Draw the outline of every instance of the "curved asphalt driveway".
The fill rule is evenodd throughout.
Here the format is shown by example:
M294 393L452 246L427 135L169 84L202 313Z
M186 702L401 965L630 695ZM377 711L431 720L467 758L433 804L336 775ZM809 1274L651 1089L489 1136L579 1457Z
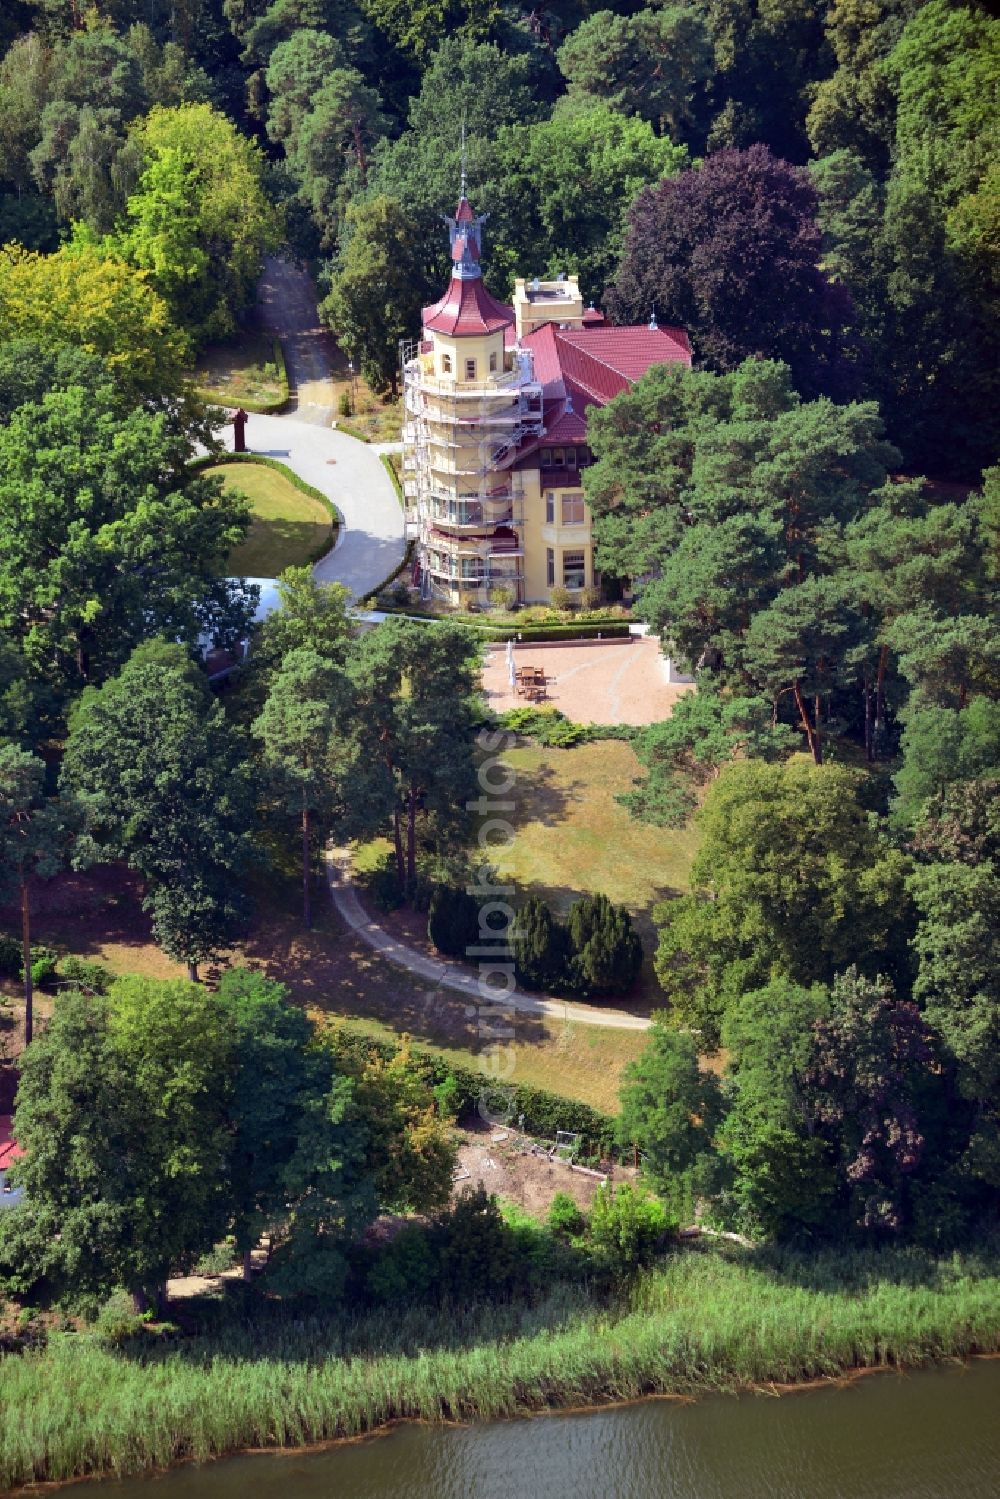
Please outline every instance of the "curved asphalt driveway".
M314 566L314 574L319 581L344 583L356 598L377 587L402 561L405 549L405 521L396 491L376 451L358 440L330 428L298 420L296 416L250 414L246 427L247 450L280 460L332 501L343 521L335 547ZM233 447L233 427L227 425L221 436L228 447Z
M286 260L267 256L258 291L259 314L266 329L281 340L292 400L287 414L250 415L246 428L246 449L280 460L332 501L342 521L336 544L313 568L318 581L344 583L356 599L375 588L401 564L405 549L405 520L394 486L379 458L379 450L331 428L335 402L332 368L335 345L329 332L319 321L314 283L308 273ZM263 578L256 581L262 585L260 617L275 606L276 594ZM227 424L220 435L230 449L233 445L233 429Z

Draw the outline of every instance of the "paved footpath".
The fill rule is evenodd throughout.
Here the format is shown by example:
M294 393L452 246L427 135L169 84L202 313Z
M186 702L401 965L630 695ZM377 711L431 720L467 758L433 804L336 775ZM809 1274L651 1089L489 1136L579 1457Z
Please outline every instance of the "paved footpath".
M481 989L479 980L461 965L446 959L434 959L390 935L363 908L350 875L350 854L346 848L334 848L327 852L327 873L334 906L345 923L369 946L396 966L420 978L462 994L474 1005L502 1002L491 997L494 991ZM535 996L517 990L502 999L503 1007L522 1013L586 1025L642 1032L649 1029L651 1022L647 1018L623 1012L603 1010L591 1006Z

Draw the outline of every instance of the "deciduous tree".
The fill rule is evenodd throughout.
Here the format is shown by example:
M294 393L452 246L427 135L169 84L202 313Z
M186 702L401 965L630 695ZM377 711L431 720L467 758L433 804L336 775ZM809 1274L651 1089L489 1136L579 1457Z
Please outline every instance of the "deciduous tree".
M170 957L187 964L191 979L197 979L197 965L221 953L246 918L243 882L253 855L251 840L252 801L245 746L226 721L222 707L213 700L203 676L179 646L154 641L137 650L117 677L83 695L72 719L62 772L62 784L78 793L87 820L91 858L120 859L141 874L148 887L144 905L152 914L155 937Z
M20 905L22 924L22 953L25 1012L25 1045L31 1044L33 1033L33 991L30 895L34 878L49 879L65 867L80 823L71 797L62 802L46 794L46 766L39 757L10 744L0 744L0 887L7 898L15 897Z
M744 151L720 150L701 164L642 192L632 208L620 271L605 300L612 317L619 322L648 322L651 316L687 328L700 363L719 372L733 369L749 356L783 360L791 367L797 388L808 396L824 391L842 398L856 383L848 358L848 331L852 314L848 294L822 270L817 194L806 172L774 157L764 146L754 145Z
M703 839L692 869L692 893L656 908L660 932L655 968L677 1020L700 1028L707 1042L716 1042L723 1020L741 996L780 976L801 985L830 981L834 973L853 961L864 971L889 971L902 965L912 918L904 888L908 860L879 835L859 799L859 775L839 765L817 766L797 756L783 765L744 761L726 767L709 790L698 818Z

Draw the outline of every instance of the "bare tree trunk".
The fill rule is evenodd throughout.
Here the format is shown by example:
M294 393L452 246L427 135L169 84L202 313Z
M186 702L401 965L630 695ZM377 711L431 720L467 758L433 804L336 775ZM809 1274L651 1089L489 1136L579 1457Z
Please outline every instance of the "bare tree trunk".
M401 887L405 885L406 879L406 868L403 849L400 816L398 805L393 811L395 853L397 864L397 872Z
M249 1248L243 1251L242 1262L242 1275L244 1282L250 1282L252 1278L252 1249Z
M367 186L367 163L360 120L356 119L353 123L353 132L356 156L362 187Z
M795 683L793 687L793 691L802 726L805 732L809 748L814 760L817 765L822 764L822 752L820 734L810 721L809 714L799 684Z
M188 978L190 982L195 983L199 982L197 963L189 960L187 966Z
M870 764L874 761L872 699L872 688L866 670L863 679L864 727L864 739L866 758Z
M303 796L302 819L303 898L303 906L304 926L308 931L311 927L311 822L309 808Z
M411 785L408 796L407 854L407 879L411 889L415 881L415 853L416 831L416 789Z
M887 645L882 645L880 649L876 680L875 719L873 738L873 758L877 760L881 749L881 742L884 731L885 709L884 683L887 663L888 649Z
M24 973L23 983L25 1007L25 1046L29 1045L33 1037L33 983L31 957L30 922L30 901L28 879L23 879L21 887L22 926L22 957Z

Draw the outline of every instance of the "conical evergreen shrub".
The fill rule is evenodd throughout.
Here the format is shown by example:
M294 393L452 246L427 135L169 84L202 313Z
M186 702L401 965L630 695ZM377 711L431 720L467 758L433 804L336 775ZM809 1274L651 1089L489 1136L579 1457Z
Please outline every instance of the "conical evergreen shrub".
M571 954L571 977L574 988L583 996L624 995L634 986L642 963L642 947L627 910L614 904L606 895L586 895L573 904L567 920L567 933Z

